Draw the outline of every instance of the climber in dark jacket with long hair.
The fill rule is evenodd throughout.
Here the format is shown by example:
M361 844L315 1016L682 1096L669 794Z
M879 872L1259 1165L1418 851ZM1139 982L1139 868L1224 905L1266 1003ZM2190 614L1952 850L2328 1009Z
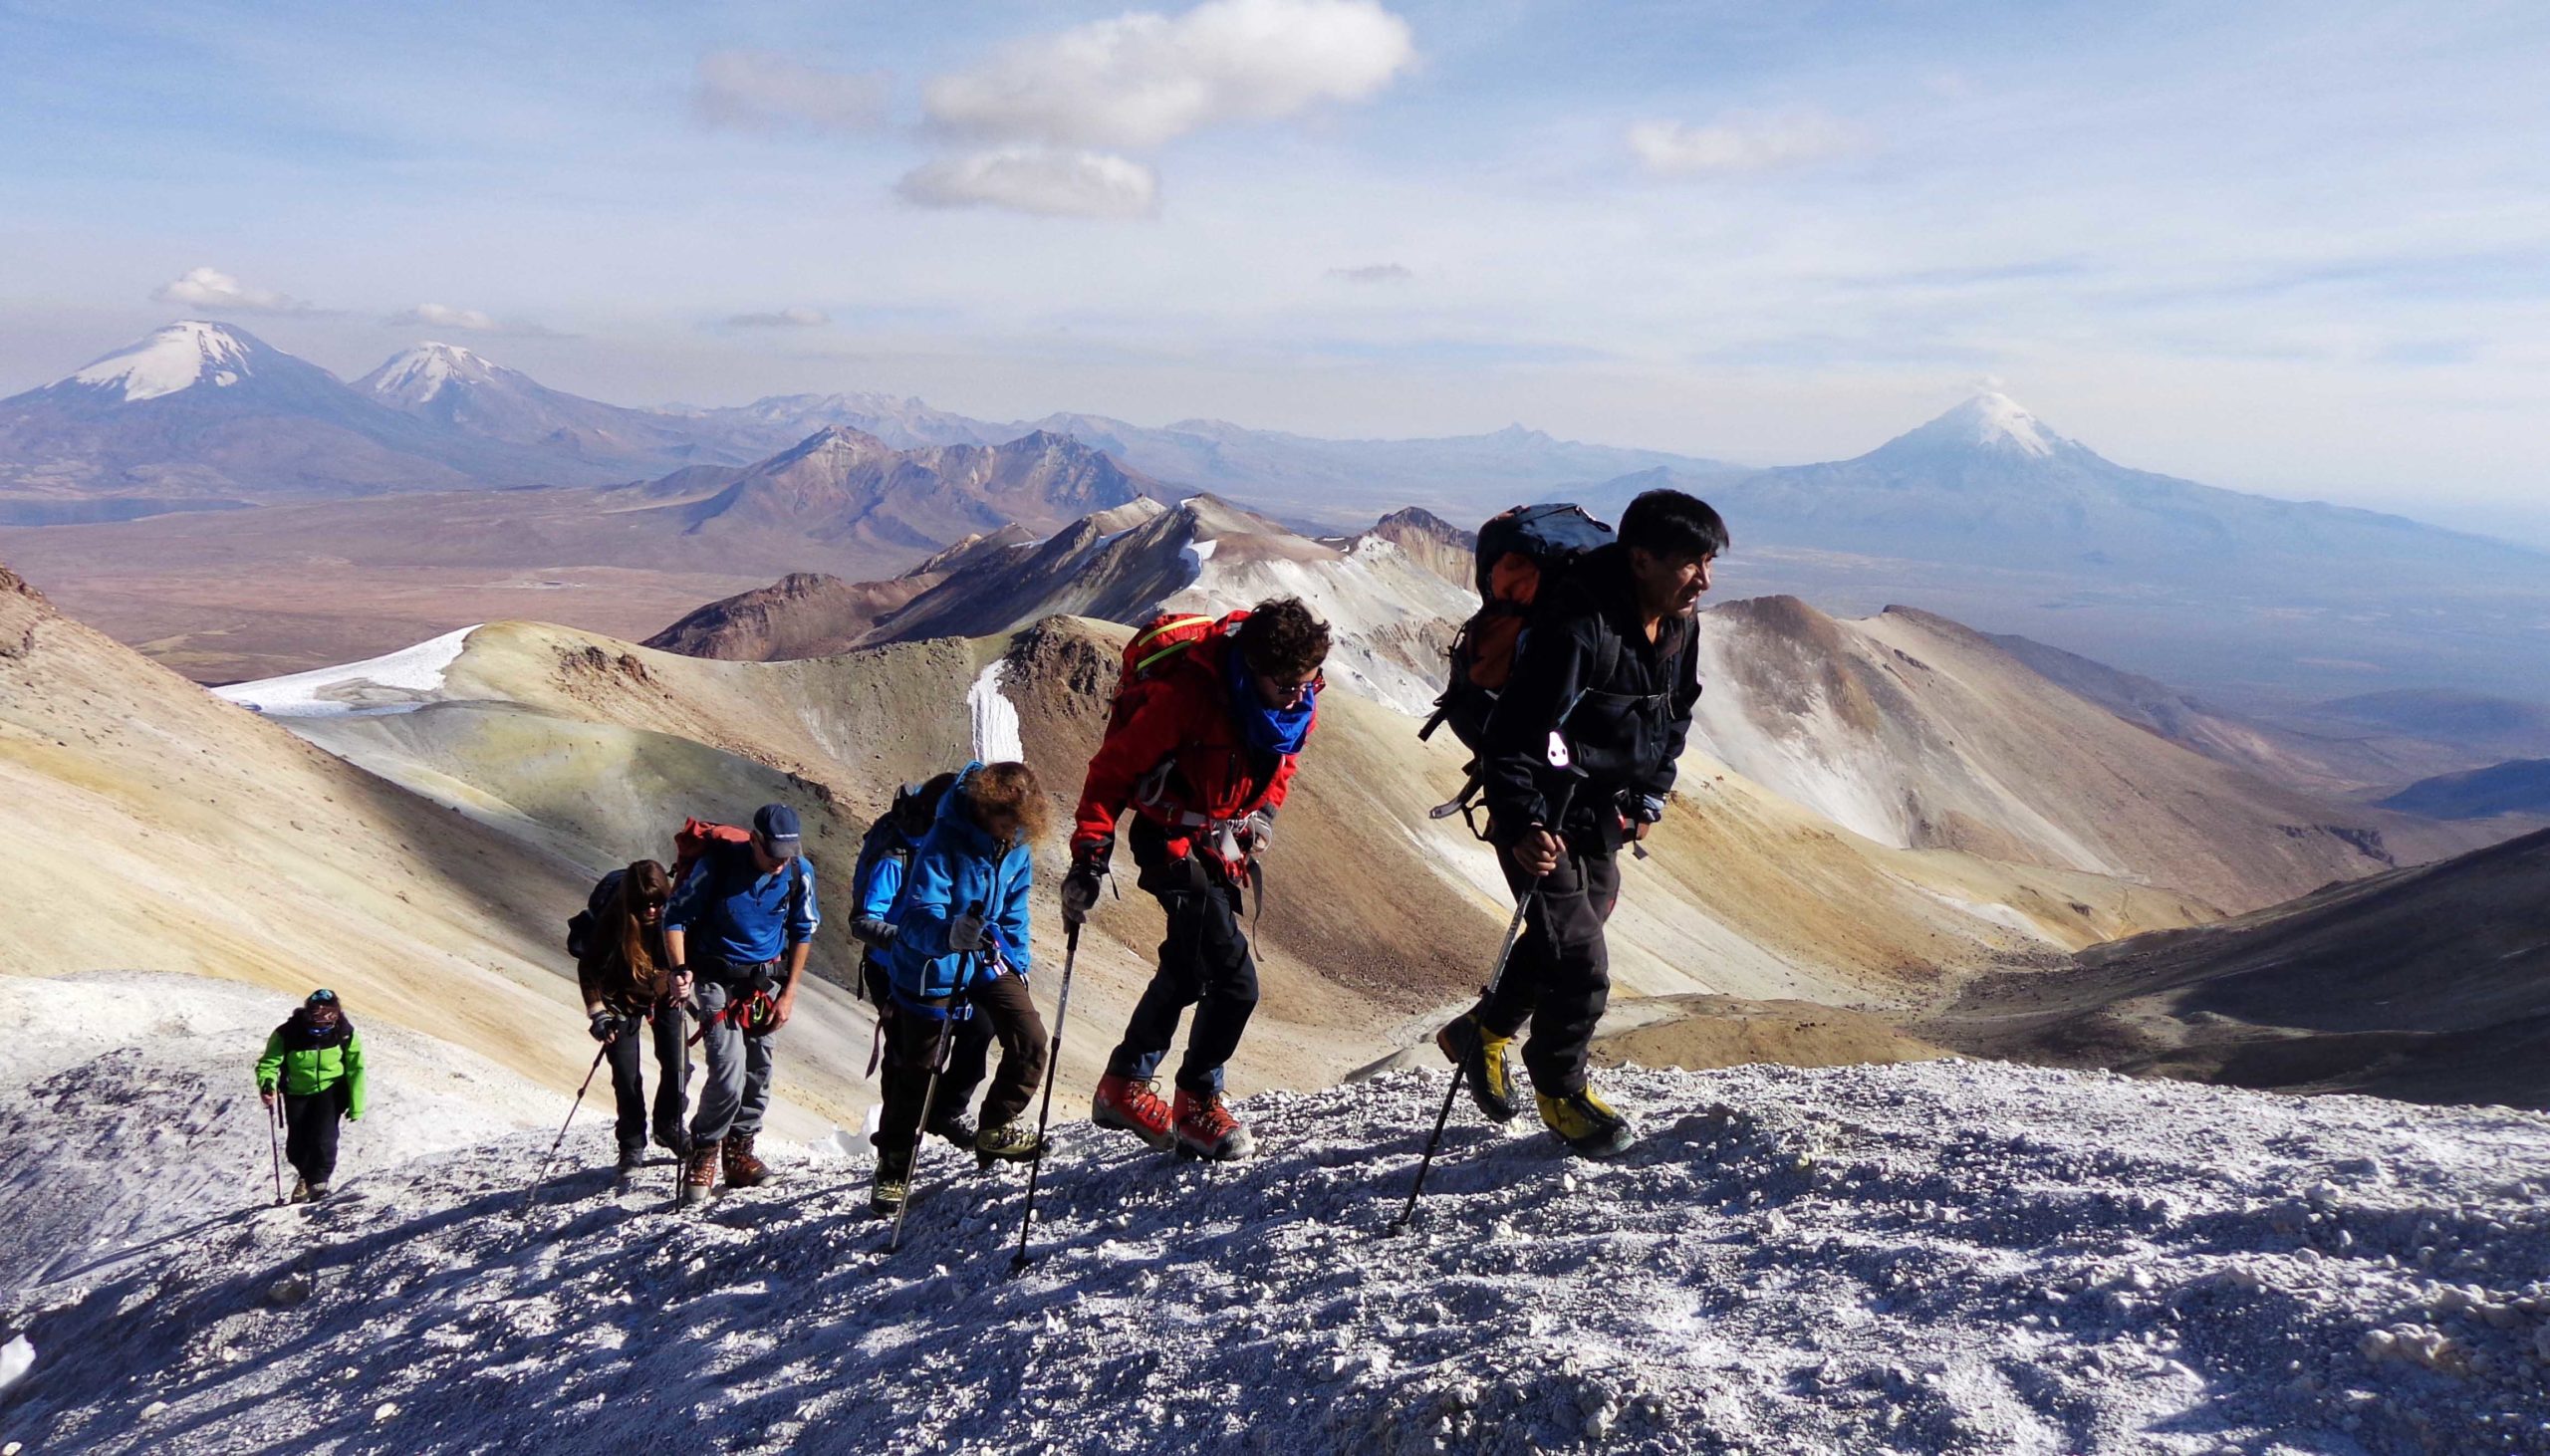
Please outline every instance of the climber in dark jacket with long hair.
M641 1164L648 1131L647 1105L641 1072L645 1041L651 1041L658 1074L651 1125L655 1142L678 1157L687 1151L684 1091L688 1073L682 1005L691 987L669 969L663 941L663 915L672 890L669 874L659 862L647 858L629 865L586 938L577 973L592 1036L608 1044L618 1115L619 1169L628 1173Z

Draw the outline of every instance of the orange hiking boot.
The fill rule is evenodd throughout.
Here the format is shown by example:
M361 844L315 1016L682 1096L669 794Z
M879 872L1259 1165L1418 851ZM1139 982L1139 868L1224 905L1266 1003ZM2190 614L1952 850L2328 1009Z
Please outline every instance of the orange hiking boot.
M1181 1089L1177 1092L1173 1117L1173 1131L1179 1154L1211 1160L1241 1160L1253 1155L1254 1147L1253 1134L1226 1109L1219 1092L1199 1094Z
M1154 1148L1165 1150L1173 1144L1171 1107L1152 1091L1152 1084L1111 1074L1102 1077L1093 1099L1092 1120L1096 1125L1127 1130Z

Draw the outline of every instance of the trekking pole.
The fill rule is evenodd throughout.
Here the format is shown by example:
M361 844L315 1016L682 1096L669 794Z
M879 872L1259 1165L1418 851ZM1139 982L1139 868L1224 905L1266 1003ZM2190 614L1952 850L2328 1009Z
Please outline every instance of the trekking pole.
M620 1034L616 1033L598 1049L596 1058L576 1095L567 1118L544 1158L527 1192L520 1216L524 1221L528 1220L538 1189L566 1134L596 1074Z
M270 1105L260 1103L270 1135L270 1153L272 1161L275 1191L275 1202L279 1206L284 1203L285 1197L280 1178L280 1145L281 1099L279 1095L277 1101Z
M1453 1075L1425 1148L1405 1203L1389 1228L1394 1234L1409 1228L1414 1209L1448 1121L1448 1116L1465 1080L1467 1058L1456 1062ZM1533 876L1518 899L1483 994L1491 998L1502 979L1525 926L1529 908L1538 895L1547 871ZM1555 825L1564 825L1567 804L1575 786L1572 779L1561 789L1548 818Z
M1031 1164L1030 1180L1026 1191L1019 1245L1011 1263L1011 1274L1023 1272L1029 1265L1027 1246L1040 1174L1054 1087L1057 1079L1081 924L1067 924L1066 956L1060 986L1056 1021L1049 1048L1049 1059L1039 1115L1037 1146Z

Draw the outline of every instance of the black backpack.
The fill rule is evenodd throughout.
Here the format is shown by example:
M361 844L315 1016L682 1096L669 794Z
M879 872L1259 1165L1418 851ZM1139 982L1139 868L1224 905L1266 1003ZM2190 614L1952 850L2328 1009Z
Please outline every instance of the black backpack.
M590 934L605 910L618 893L626 872L626 868L610 870L600 878L589 893L586 908L568 919L566 946L568 953L581 962L586 952Z
M1487 718L1511 676L1518 642L1540 606L1585 555L1616 540L1614 528L1574 504L1549 503L1511 508L1485 523L1478 532L1475 575L1482 606L1462 626L1450 650L1448 681L1418 735L1422 741L1447 724L1459 741L1474 752L1480 747Z

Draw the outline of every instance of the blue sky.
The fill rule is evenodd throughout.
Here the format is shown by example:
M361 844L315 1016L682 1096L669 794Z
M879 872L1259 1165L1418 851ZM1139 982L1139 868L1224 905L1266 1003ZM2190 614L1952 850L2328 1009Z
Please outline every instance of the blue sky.
M1326 434L1408 435L1493 429L1517 418L1559 434L1767 462L1853 455L1995 379L2056 427L2125 462L2273 494L2319 496L2550 540L2550 8L2527 4L1536 3L1532 0L1207 0L1203 5L561 3L539 6L0 4L0 391L39 384L177 315L222 316L351 376L419 337L452 337L560 386L624 402L729 401L794 389L879 388L997 418L1083 408L1154 423L1197 414Z

